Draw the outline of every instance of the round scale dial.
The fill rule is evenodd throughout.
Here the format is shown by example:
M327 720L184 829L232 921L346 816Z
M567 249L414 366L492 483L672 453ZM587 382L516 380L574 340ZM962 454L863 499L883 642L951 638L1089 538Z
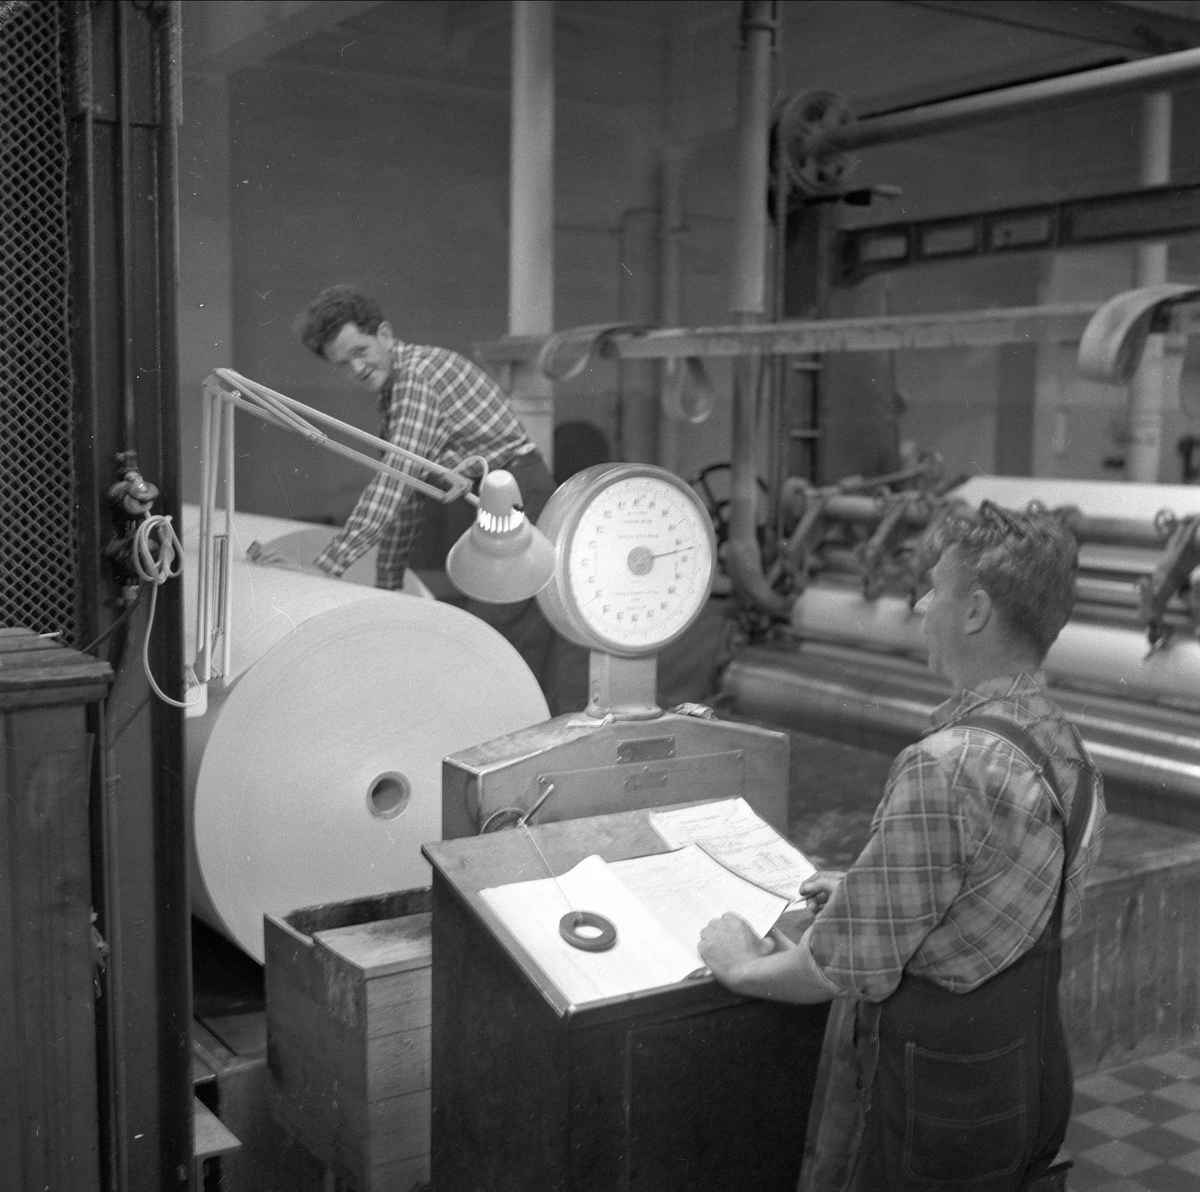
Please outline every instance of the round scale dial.
M560 487L550 499L537 525L555 548L555 574L537 598L551 623L567 638L587 647L623 656L649 655L680 636L692 624L708 597L714 572L715 540L707 509L690 487L665 469L643 464L606 464L583 470Z

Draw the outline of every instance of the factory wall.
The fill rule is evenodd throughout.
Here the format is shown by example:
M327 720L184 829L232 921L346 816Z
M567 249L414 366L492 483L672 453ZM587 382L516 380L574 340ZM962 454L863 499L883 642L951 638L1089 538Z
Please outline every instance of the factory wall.
M352 43L337 60L296 52L266 58L222 77L188 74L180 145L184 437L197 435L198 412L185 404L209 369L221 363L372 430L373 404L297 345L291 323L307 299L331 281L356 280L379 295L399 335L464 350L507 330L508 22L486 29L486 69L437 82L363 68ZM691 325L729 321L738 4L687 5L688 19L660 27L581 18L582 6L561 5L557 28L556 326L621 320L659 321L664 188L675 176L682 191L678 322ZM898 409L894 436L943 453L948 473L990 471L1118 478L1124 394L1079 383L1067 349L1015 347L967 352L910 352L829 360L823 380L826 479L886 462L878 428ZM833 212L840 223L878 223L1130 188L1136 184L1138 100L1127 98L864 151L846 163L850 183L901 186L902 198ZM779 92L829 87L864 114L1011 80L1076 68L1097 58L1079 42L956 18L913 6L843 0L838 3L785 3ZM832 290L824 306L828 314L912 313L1101 298L1132 277L1132 247L919 267ZM665 457L683 475L729 455L729 371L714 367L717 408L704 425L661 428L654 412L655 370L600 362L560 389L557 421L591 421L606 434L615 458ZM366 479L363 470L280 432L250 423L240 430L239 504L258 513L340 522ZM1194 92L1176 99L1176 178L1194 173ZM406 20L441 54L435 5L404 5ZM1164 435L1163 480L1178 480L1174 442L1195 423L1176 411ZM1200 276L1195 246L1183 241L1172 247L1172 277ZM185 475L185 497L195 493L199 470ZM672 153L684 163L677 176L663 168ZM196 457L185 441L185 468Z

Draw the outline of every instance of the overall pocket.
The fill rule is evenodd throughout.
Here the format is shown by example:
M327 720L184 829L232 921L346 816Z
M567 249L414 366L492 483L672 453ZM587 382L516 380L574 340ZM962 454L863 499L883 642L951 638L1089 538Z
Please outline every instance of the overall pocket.
M1024 1043L1021 1039L993 1052L971 1055L943 1054L908 1042L905 1049L905 1092L906 1118L903 1162L906 1174L914 1180L935 1182L984 1180L1013 1173L1025 1159L1027 1125Z

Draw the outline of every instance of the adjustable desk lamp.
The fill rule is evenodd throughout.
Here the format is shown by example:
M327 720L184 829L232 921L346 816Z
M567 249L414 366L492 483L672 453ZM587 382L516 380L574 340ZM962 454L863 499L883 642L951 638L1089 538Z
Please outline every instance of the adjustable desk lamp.
M445 504L461 497L477 507L476 520L452 547L445 564L450 581L466 595L485 602L509 603L532 597L549 579L555 559L549 541L525 518L518 484L506 470L484 471L478 496L470 490L473 482L462 470L481 457L470 457L455 469L433 462L270 389L225 367L211 372L203 386L201 507L195 675L200 686L229 675L231 640L228 561L234 503L234 409L244 409L267 422L302 435L311 442L393 478ZM318 424L377 449L380 459L329 437ZM224 509L224 531L219 533L215 525L218 487ZM420 478L416 473L433 474L445 487Z

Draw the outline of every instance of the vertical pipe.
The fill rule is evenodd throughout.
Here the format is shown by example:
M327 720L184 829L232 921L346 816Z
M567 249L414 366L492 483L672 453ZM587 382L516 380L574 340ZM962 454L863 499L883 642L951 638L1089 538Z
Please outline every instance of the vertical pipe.
M742 46L739 65L737 129L737 183L733 246L731 310L737 320L745 324L761 321L766 311L766 267L768 170L773 57L777 6L772 0L745 0L742 12ZM736 356L733 363L733 426L731 456L730 533L726 558L735 590L765 610L785 616L790 604L771 589L763 573L756 526L757 478L757 393L763 362L759 355Z
M513 0L510 185L509 332L513 335L549 335L554 328L554 145L555 123L554 69L554 0ZM514 369L512 400L515 411L548 462L552 463L554 415L553 390L549 380L526 365Z
M681 147L672 143L667 149L661 173L660 282L659 307L659 324L665 327L680 326L682 321L682 240L684 233L683 193L684 187L684 155ZM675 472L679 465L679 422L662 412L660 400L658 451L658 462L669 471ZM659 365L659 390L666 385L668 369L686 367L683 360L666 360Z
M649 208L632 208L622 214L619 221L618 301L619 317L622 321L643 325L653 325L658 315L661 284L658 272L661 256L658 241L661 230L661 213ZM616 459L654 463L659 459L659 420L656 400L661 363L653 360L618 360L616 366L618 447Z
M687 115L688 109L687 82L691 53L691 27L685 19L674 18L669 27L667 46L667 105L665 147L660 173L659 294L658 323L665 327L681 326L683 320L682 283L686 161ZM669 471L678 471L680 452L680 423L666 413L661 401L670 369L686 367L682 360L662 361L657 365L659 394L658 462Z
M1168 389L1163 336L1153 335L1147 338L1141 363L1131 382L1129 401L1129 445L1126 478L1132 482L1159 482L1162 429ZM1168 92L1155 92L1141 97L1140 184L1144 186L1162 185L1170 181L1172 114L1172 95ZM1135 285L1140 288L1164 284L1168 277L1168 245L1161 242L1140 245L1136 248Z
M742 48L739 69L737 103L736 184L733 243L731 311L744 322L760 320L766 311L766 282L765 263L768 213L766 209L774 39L776 24L776 4L771 0L748 0L743 6Z
M122 413L123 450L136 451L136 420L133 375L132 253L131 240L130 142L131 128L130 120L128 22L126 6L118 2L115 6L115 67L117 102L116 136L117 140L117 170L115 207L118 212L118 254L120 275L118 281L120 306L119 321L121 343Z
M76 441L77 497L79 504L80 577L78 603L82 642L99 636L105 606L100 594L103 581L99 564L102 516L99 479L92 445L97 441L97 394L100 388L97 349L96 311L97 304L95 156L95 111L92 74L93 50L92 14L84 7L76 6L70 11L71 37L70 65L75 88L71 114L68 191L70 211L72 276L70 286L72 361L79 390L76 406Z

